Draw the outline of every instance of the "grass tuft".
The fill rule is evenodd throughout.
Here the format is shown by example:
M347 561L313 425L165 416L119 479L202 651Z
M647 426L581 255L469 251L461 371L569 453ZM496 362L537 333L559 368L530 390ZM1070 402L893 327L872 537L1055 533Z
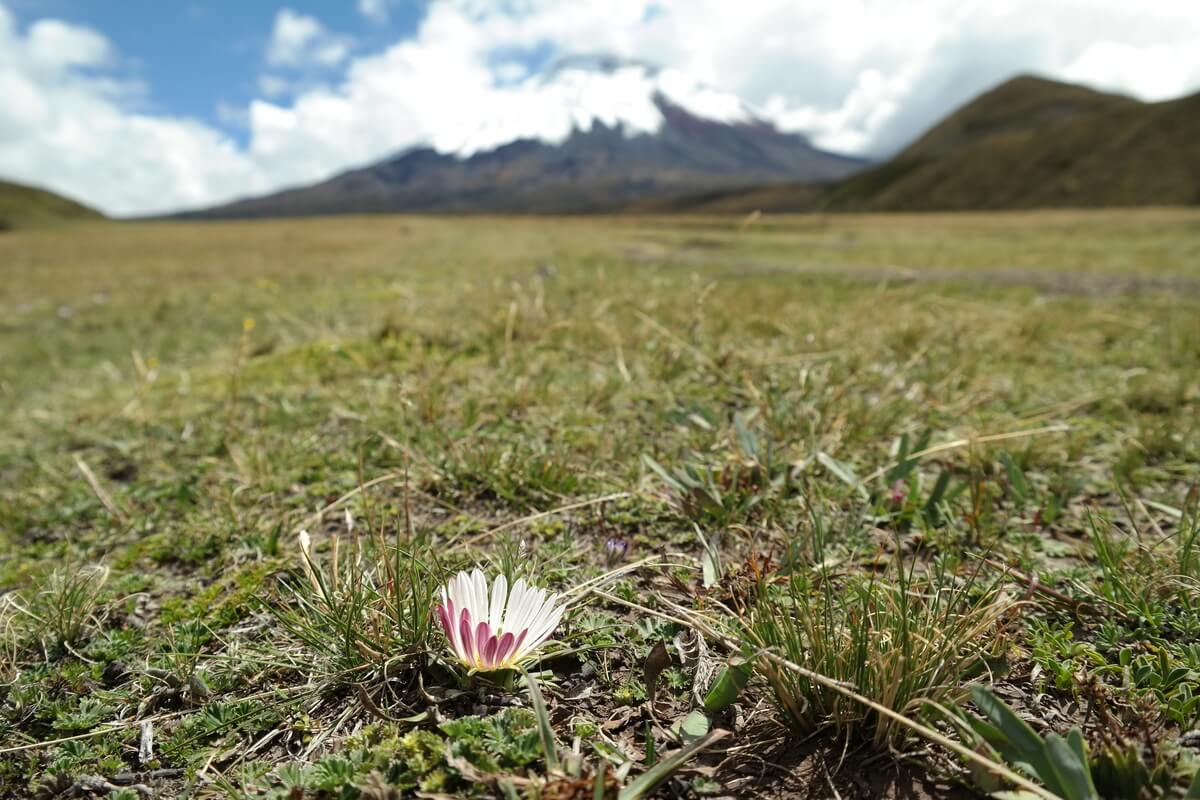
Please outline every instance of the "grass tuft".
M994 587L980 585L973 575L962 579L940 562L918 578L896 561L896 578L836 576L824 568L801 570L783 579L782 585L765 583L750 614L749 633L756 645L768 648L801 667L847 685L863 696L902 715L920 719L930 706L951 707L964 697L966 682L985 673L989 661L998 657L1006 645L997 625L1010 606ZM843 736L868 739L874 748L901 748L909 733L894 721L799 673L763 664L776 699L788 722L805 733L830 726Z
M101 605L110 570L101 564L83 567L65 567L54 570L23 599L10 599L10 605L14 611L8 624L26 641L37 641L46 652L59 653L81 643L89 629L96 621L96 614Z
M425 658L435 615L437 591L441 584L441 572L433 555L423 543L386 542L381 534L357 537L352 523L350 545L342 548L337 537L331 539L326 557L314 553L309 534L302 531L297 540L302 573L286 581L279 601L272 608L283 628L317 660L315 665L328 682L340 685L361 684L398 674Z

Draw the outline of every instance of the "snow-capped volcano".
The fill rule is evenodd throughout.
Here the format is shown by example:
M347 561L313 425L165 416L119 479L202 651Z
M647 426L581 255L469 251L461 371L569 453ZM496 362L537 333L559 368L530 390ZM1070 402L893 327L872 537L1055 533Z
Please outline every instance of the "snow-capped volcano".
M676 69L659 69L641 62L620 61L607 57L575 57L561 61L545 74L533 76L499 94L494 107L486 110L485 119L467 120L460 129L438 134L431 143L435 151L466 158L521 139L559 145L576 132L588 132L596 125L620 130L627 136L658 134L667 121L661 105L665 104L701 119L730 124L752 124L762 122L751 108L734 95L702 85Z
M404 211L478 211L524 213L575 213L618 210L678 196L761 183L836 180L860 168L864 162L815 149L803 135L781 132L735 96L705 86L674 70L659 70L644 64L593 57L563 61L548 71L497 91L487 107L468 108L462 122L436 134L427 147L411 149L371 166L344 173L323 182L184 216L207 217L269 216Z

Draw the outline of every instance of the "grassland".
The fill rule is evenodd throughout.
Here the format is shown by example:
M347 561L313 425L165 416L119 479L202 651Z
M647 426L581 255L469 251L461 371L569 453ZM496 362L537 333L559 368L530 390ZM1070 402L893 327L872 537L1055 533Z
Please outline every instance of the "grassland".
M0 774L0 796L371 798L422 796L639 796L637 776L662 764L661 796L974 797L1023 779L1072 797L1183 797L1200 760L1200 543L1197 522L1200 434L1200 212L1150 211L937 216L768 216L747 227L732 218L517 219L384 217L217 224L89 224L0 235ZM429 585L474 564L569 593L572 607L536 666L554 742L549 744L527 690L465 677L428 621ZM297 534L311 532L314 570L336 587L323 594L308 583ZM751 672L744 690L715 698L709 686ZM1068 779L1046 772L1080 754Z

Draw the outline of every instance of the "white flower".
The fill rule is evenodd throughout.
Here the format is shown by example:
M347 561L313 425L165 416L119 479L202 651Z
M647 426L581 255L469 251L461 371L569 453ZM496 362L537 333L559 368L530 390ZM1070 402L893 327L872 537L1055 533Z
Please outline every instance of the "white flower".
M556 605L560 595L548 595L545 591L529 585L523 578L516 581L510 591L505 576L496 576L490 590L482 571L478 568L471 572L459 572L442 590L438 614L447 638L459 661L471 671L492 671L512 668L533 654L553 633L565 610L565 605Z

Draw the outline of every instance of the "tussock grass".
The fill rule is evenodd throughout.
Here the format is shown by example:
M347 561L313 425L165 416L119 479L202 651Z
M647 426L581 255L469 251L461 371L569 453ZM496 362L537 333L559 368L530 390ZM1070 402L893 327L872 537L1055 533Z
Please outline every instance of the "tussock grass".
M9 607L7 627L14 632L8 637L36 643L47 653L58 654L79 644L89 630L99 625L95 616L101 605L110 572L108 567L100 564L81 567L61 567L54 570L28 592L5 598Z
M922 720L931 709L955 707L962 699L969 680L987 677L988 662L999 658L1007 646L999 622L1013 606L992 586L981 584L974 575L961 578L940 562L918 578L898 562L889 577L865 576L837 577L826 569L804 570L782 578L782 585L764 585L748 619L751 641L810 671L842 683L865 697L904 716ZM803 674L769 665L763 666L777 701L791 725L807 733L829 726L845 737L868 739L875 749L900 749L912 731L850 698L808 678Z
M283 628L316 660L312 664L330 685L364 685L409 673L426 659L442 576L434 554L423 542L387 541L381 531L359 537L351 517L347 514L351 538L345 547L335 535L324 557L313 552L310 535L303 530L296 539L301 572L287 580L272 610Z

